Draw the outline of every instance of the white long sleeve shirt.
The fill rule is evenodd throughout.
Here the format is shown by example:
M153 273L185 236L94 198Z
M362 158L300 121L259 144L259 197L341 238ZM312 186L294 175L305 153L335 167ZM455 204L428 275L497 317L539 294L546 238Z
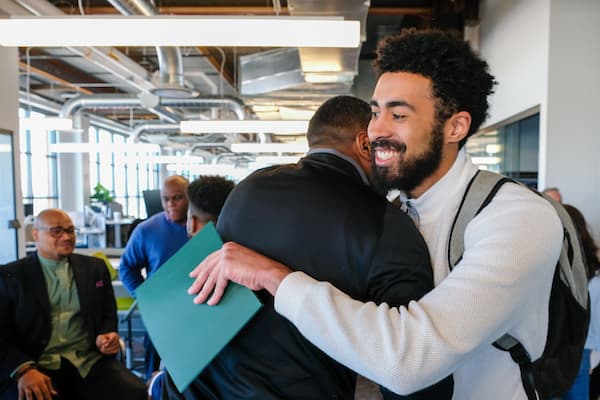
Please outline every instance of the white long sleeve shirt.
M469 223L465 232L465 251L462 259L450 274L447 257L447 243L451 225L468 182L477 170L463 149L449 172L424 194L411 202L420 215L420 229L428 245L433 265L436 288L420 300L411 302L408 307L393 308L355 301L325 282L318 282L300 272L294 272L283 280L275 296L275 310L290 320L308 339L334 358L365 376L400 394L408 394L431 385L449 374L454 374L454 399L519 400L527 399L522 387L518 365L512 361L509 354L494 348L491 344L507 332L521 341L534 360L541 355L546 341L549 296L554 269L560 252L563 232L561 223L552 206L529 190L514 184L504 184L490 204Z

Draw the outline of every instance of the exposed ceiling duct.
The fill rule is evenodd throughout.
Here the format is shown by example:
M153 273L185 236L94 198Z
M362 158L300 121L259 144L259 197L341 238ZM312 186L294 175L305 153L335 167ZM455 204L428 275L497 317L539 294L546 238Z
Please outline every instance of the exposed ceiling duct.
M155 87L149 80L147 71L124 54L118 50L113 48L77 47L68 47L69 51L82 57L89 62L100 68L105 72L115 77L127 87L137 91L149 91ZM52 4L44 0L14 0L18 5L31 14L39 16L57 16L64 15L63 11L56 7ZM59 56L65 51L61 49L48 49L47 52ZM16 13L12 15L24 15L17 9L7 5L7 7ZM2 3L10 4L10 0L2 0Z
M65 103L59 114L60 117L69 117L79 111L86 109L137 108L143 107L149 108L144 96L126 95L108 95L82 95L72 99ZM189 108L212 109L219 108L231 112L239 119L245 119L244 107L243 103L238 99L233 97L208 96L208 97L184 99L160 98L156 97L156 107L168 107ZM170 122L177 122L177 118Z
M51 113L60 113L61 105L34 94L21 90L19 93L19 102L24 105L33 108ZM98 115L90 115L90 119L93 124L99 127L123 134L129 135L131 131L130 127L126 125Z
M352 84L354 78L358 73L358 62L361 48L331 48L324 50L316 48L299 48L300 58L305 80L310 83L331 83ZM347 20L355 20L360 21L361 31L361 42L366 41L366 20L371 0L288 0L288 8L291 16L318 17L342 17Z
M179 48L175 47L156 47L157 56L159 64L158 78L157 87L151 90L151 92L161 97L176 98L187 98L194 97L198 94L193 90L187 87L185 83L182 57ZM144 0L108 0L118 11L125 15L143 15L148 16L159 15L154 5Z
M296 103L293 108L300 110L313 110L321 104L323 100L334 95L349 94L355 77L358 73L358 64L361 48L354 49L322 48L307 48L277 49L241 56L239 64L239 91L247 103L253 105L253 109L260 118L277 118L270 112L260 112L262 108L286 98L294 98ZM347 20L358 20L361 24L361 38L363 42L366 38L366 20L370 5L370 0L287 0L289 14L296 17L320 17L343 18ZM307 96L308 92L314 100L309 100ZM304 104L297 101L301 96Z
M170 132L179 132L180 128L179 129L179 124L155 124L157 123L152 124L148 123L149 124L142 124L136 125L136 127L132 130L130 135L129 140L134 142L138 142L140 137L143 133L150 132L159 132L163 133Z

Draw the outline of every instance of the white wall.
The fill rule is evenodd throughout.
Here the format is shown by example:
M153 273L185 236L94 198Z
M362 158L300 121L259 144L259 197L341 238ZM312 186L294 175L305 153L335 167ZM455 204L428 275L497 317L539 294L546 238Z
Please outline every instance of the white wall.
M482 0L480 7L480 31L479 52L490 66L491 73L495 76L498 83L490 100L490 115L484 126L493 125L528 109L542 104L546 96L548 70L547 66L548 52L549 0Z
M18 220L23 224L24 218L24 214L22 197L20 167L20 152L18 114L18 96L19 92L18 83L18 50L15 48L8 48L0 47L0 128L13 132L13 153L15 177L16 214ZM19 257L25 256L24 238L24 229L19 229L18 234L19 248L18 253ZM5 177L0 177L0 182L4 182Z
M580 209L590 224L596 240L600 242L600 122L599 118L600 114L600 0L551 0L550 17L550 40L547 108L547 122L545 147L540 149L545 155L544 164L540 165L540 173L548 186L556 186L560 188L565 202L573 205Z
M491 71L499 82L496 93L491 99L490 117L484 126L496 124L538 105L540 112L539 187L556 186L560 188L565 202L575 205L582 211L589 223L596 240L600 241L600 165L598 153L600 149L600 123L597 118L600 102L600 0L481 0L480 54L489 62Z

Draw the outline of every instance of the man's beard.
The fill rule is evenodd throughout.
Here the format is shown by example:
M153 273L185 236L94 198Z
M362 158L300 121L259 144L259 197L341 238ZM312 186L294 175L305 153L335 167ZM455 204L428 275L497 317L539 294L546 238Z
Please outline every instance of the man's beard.
M434 173L441 163L443 143L443 124L438 123L432 130L429 145L423 154L406 158L406 144L388 139L377 139L371 143L372 151L372 167L373 173L372 182L376 190L383 194L387 194L390 190L397 189L407 192L411 191L419 185L428 177ZM392 149L399 152L400 156L396 164L390 167L385 167L377 166L375 162L375 151L379 149Z

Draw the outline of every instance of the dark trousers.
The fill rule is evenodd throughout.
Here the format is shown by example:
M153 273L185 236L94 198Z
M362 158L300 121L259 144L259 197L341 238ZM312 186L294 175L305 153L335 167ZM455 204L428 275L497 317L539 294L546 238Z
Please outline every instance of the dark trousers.
M144 361L145 373L145 378L147 382L151 378L154 371L158 371L160 367L160 363L161 359L158 353L152 343L150 339L148 334L146 332L144 339L145 357Z
M63 400L147 400L146 385L130 371L113 358L109 357L102 357L92 368L90 372L85 378L81 378L79 371L67 360L61 357L61 368L57 370L40 369L41 372L49 376L55 389L59 394L58 399Z

